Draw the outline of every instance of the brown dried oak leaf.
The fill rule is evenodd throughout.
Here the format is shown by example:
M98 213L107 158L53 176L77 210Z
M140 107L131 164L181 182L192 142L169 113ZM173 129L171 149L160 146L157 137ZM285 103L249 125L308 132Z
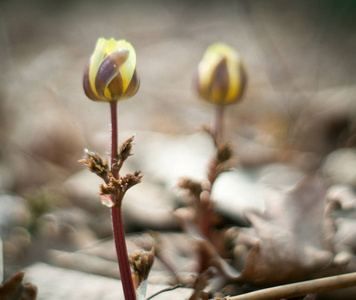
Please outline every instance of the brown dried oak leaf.
M327 235L325 231L325 212L326 204L325 200L326 188L321 180L312 176L306 176L291 190L287 192L275 191L267 196L266 203L266 210L264 214L250 213L246 215L253 227L241 231L237 241L238 245L245 245L249 249L242 272L242 281L261 286L265 286L297 281L311 278L318 272L328 267L332 263L334 255L331 246L328 242Z

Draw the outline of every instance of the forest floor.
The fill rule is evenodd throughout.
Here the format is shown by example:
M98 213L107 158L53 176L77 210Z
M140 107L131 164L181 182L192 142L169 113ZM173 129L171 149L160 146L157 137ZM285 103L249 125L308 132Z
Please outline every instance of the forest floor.
M108 207L101 205L98 195L100 180L79 163L85 147L109 158L110 140L109 105L88 100L82 89L83 71L99 37L126 39L135 46L141 85L137 95L118 104L120 143L135 134L134 153L125 166L125 173L140 169L144 175L143 182L128 192L123 205L129 252L152 246L152 230L160 235L161 257L157 257L150 275L147 296L179 282L185 286L154 298L189 299L197 269L197 238L176 216L175 210L190 206L186 196L177 186L181 177L204 181L215 150L208 133L201 131L201 125L210 125L215 111L210 104L198 99L191 89L191 79L206 48L214 42L224 42L237 49L243 59L248 75L248 82L243 101L226 109L224 140L229 141L237 155L235 169L219 176L212 192L216 211L223 220L216 231L229 234L229 247L223 261L243 277L242 282L236 283L221 271L206 288L211 297L233 295L264 287L356 271L356 149L356 56L355 5L350 1L341 1L333 4L320 1L202 1L194 3L187 1L105 1L100 3L79 1L8 1L0 4L0 231L3 255L3 276L6 280L22 269L26 279L38 287L38 299L116 299L122 295ZM347 290L341 299L355 299L355 290ZM333 294L325 294L316 299L335 299ZM175 273L166 265L171 261Z

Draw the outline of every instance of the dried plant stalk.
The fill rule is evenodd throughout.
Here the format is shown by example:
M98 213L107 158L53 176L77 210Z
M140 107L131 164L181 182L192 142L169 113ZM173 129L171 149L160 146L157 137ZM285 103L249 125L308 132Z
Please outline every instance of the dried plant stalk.
M237 296L226 298L215 298L215 300L220 300L224 299L233 300L275 300L285 298L300 297L309 294L325 292L338 289L356 286L356 272L352 273L312 280L279 286L265 289Z

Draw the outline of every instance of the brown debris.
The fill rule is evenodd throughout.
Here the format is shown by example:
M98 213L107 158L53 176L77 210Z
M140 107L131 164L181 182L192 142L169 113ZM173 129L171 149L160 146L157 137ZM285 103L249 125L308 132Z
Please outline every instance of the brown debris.
M23 272L19 272L0 286L0 299L5 300L35 300L37 296L37 287L34 285L30 283L22 283L25 273Z

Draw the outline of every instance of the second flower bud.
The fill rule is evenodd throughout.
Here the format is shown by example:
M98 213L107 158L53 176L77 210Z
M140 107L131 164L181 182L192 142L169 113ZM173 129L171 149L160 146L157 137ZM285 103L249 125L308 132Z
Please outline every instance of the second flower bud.
M222 105L226 105L234 103L240 100L242 96L246 83L246 73L241 59L238 53L234 49L227 45L222 43L216 43L210 46L209 46L198 66L198 68L193 79L193 89L198 93L200 97L210 102Z

